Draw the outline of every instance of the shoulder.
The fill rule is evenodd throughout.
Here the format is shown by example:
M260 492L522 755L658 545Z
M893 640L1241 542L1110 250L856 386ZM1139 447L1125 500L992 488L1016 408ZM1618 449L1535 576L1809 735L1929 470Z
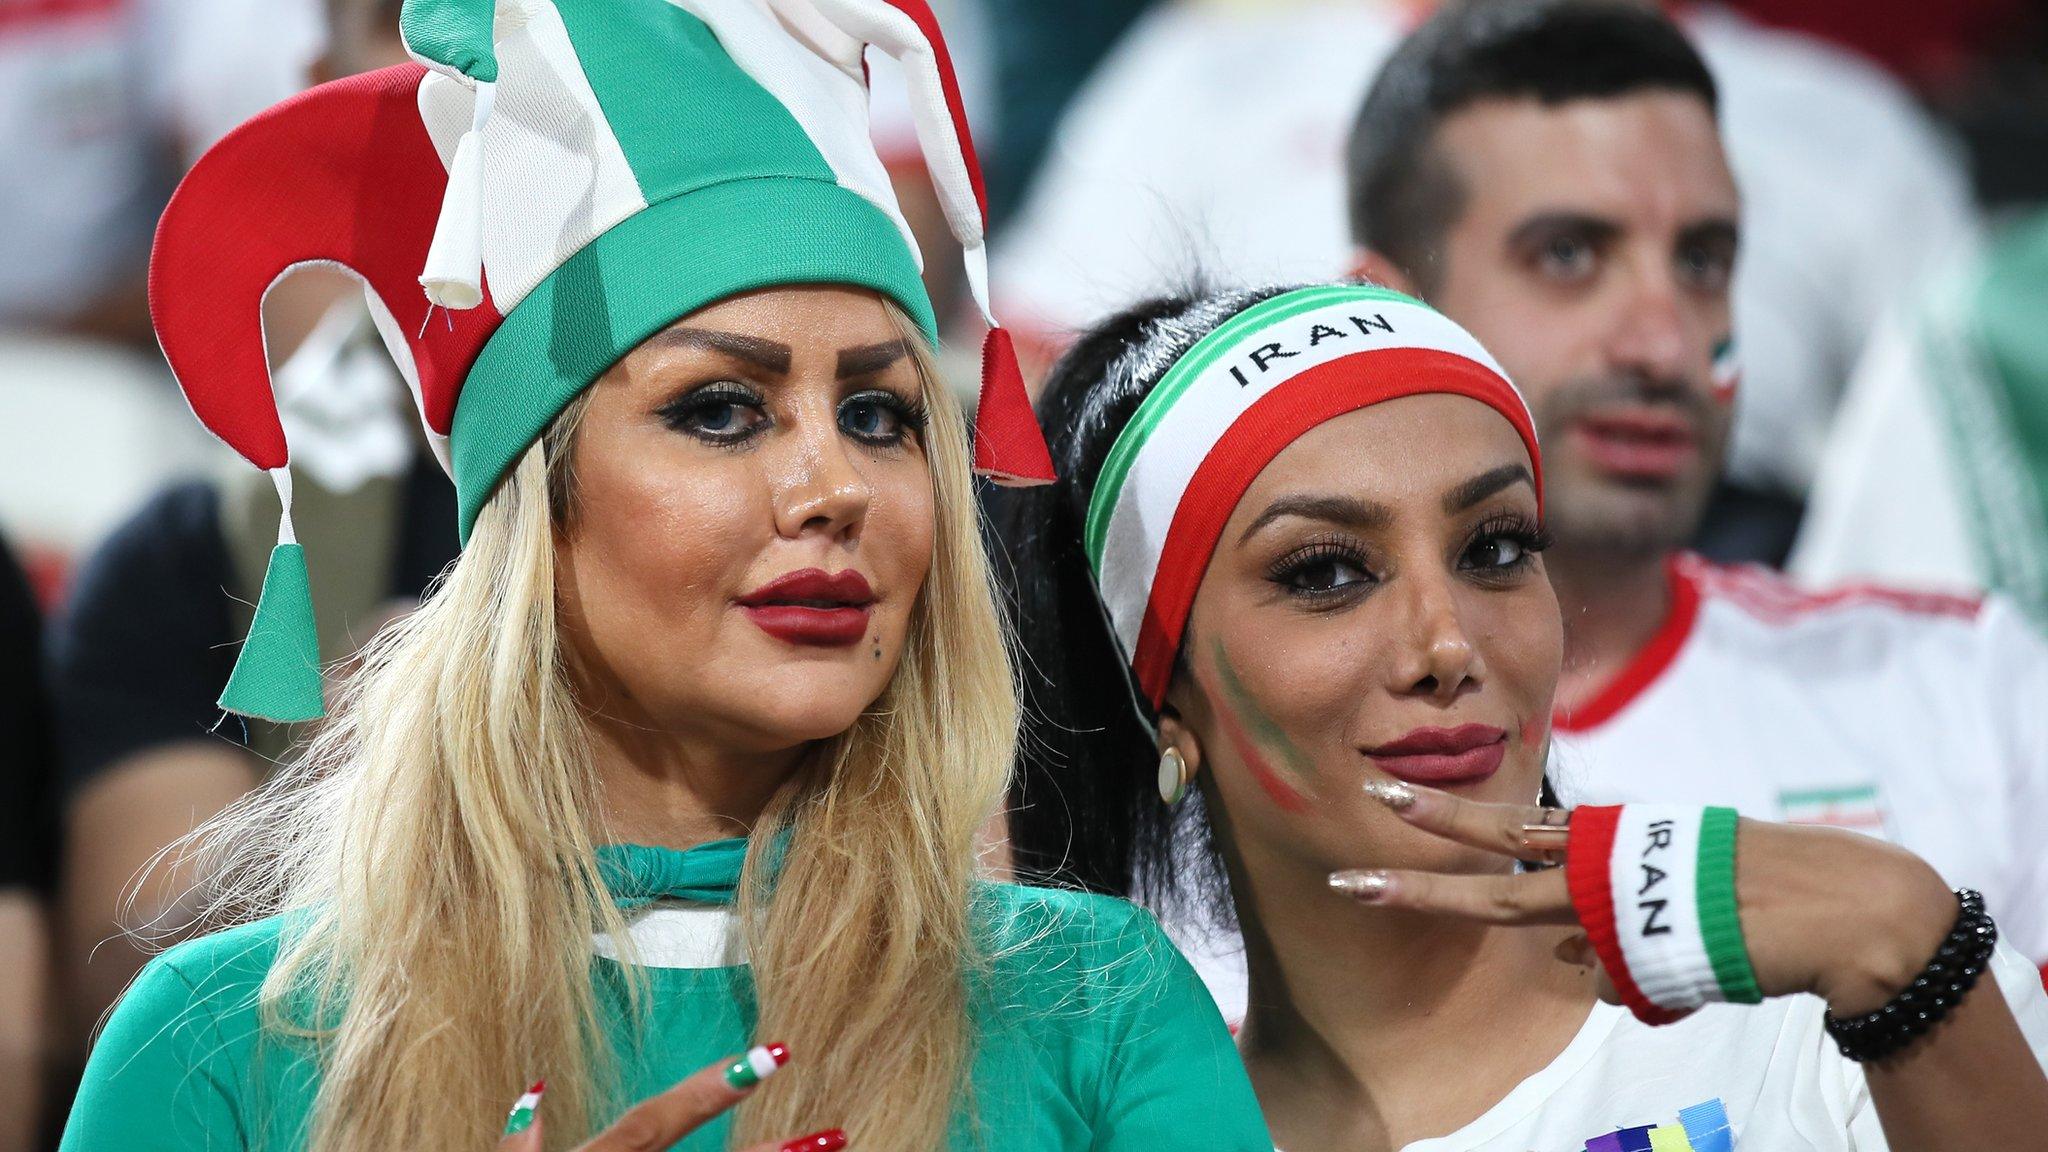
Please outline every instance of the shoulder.
M1193 970L1150 913L1124 900L1072 890L1037 888L1011 884L988 884L977 894L977 918L992 980L1013 995L1050 1004L1141 1009L1164 1000L1180 1000L1189 989L1207 999Z
M1755 565L1721 565L1688 554L1677 561L1677 573L1697 591L1701 604L1722 626L1714 631L1721 635L1738 634L1758 643L1784 645L1807 643L1825 647L1856 641L1888 647L1913 646L1952 647L1963 653L1982 643L1988 603L1979 598L1903 589L1872 583L1849 583L1810 589L1777 572Z
M124 996L119 1011L148 1009L156 1013L198 1014L216 1020L254 1009L259 991L278 955L283 918L269 917L182 942L153 958Z
M988 883L978 889L975 904L978 926L988 934L987 944L995 955L1073 952L1112 954L1127 951L1150 951L1166 940L1150 913L1124 900L1077 890L1034 887L1010 883Z

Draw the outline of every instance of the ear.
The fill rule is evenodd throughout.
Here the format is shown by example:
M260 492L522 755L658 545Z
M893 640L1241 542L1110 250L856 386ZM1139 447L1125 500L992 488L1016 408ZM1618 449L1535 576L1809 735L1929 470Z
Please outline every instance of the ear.
M1188 768L1188 777L1191 782L1199 776L1203 761L1200 739L1191 728L1184 724L1177 710L1170 705L1162 710L1158 726L1158 750L1163 755L1169 748L1178 749Z
M1354 248L1347 272L1353 278L1372 282L1412 296L1419 296L1412 279L1393 261L1377 251L1367 247Z

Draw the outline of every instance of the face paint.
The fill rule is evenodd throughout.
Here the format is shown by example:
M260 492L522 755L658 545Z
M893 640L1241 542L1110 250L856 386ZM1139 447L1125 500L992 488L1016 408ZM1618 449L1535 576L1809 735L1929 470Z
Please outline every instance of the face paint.
M1710 376L1715 401L1726 406L1734 401L1740 378L1740 364L1737 357L1734 336L1724 335L1713 348Z
M1221 640L1214 645L1219 684L1228 702L1218 713L1220 723L1234 750L1245 763L1255 782L1284 810L1297 814L1310 810L1308 800L1296 783L1306 787L1310 775L1308 758L1295 747L1278 723L1265 714L1233 668ZM1260 745L1276 750L1286 777L1277 772Z

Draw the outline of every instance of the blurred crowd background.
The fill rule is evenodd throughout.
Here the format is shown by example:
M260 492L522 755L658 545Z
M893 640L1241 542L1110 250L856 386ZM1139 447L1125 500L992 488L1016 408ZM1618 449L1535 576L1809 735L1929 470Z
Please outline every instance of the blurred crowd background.
M251 613L278 513L268 479L234 463L190 418L149 332L145 268L153 225L184 167L242 119L312 83L403 61L394 0L0 0L0 1152L49 1147L92 1029L144 958L142 939L174 937L187 884L170 849L182 834L250 789L301 734L225 719L213 703ZM1736 0L1665 7L1696 39L1722 87L1722 131L1747 204L1735 299L1743 389L1727 473L1696 546L1711 557L1785 567L1812 581L1873 580L1951 591L2002 590L2048 619L2048 6L2033 0ZM1184 284L1330 279L1348 271L1342 144L1375 66L1429 7L1427 0L934 0L957 58L989 180L996 306L1041 369L1073 334L1116 305ZM265 328L294 459L302 538L316 572L323 655L339 660L417 597L455 552L453 496L425 451L411 406L350 281L316 268L282 281L266 305ZM948 245L897 85L876 61L875 129L928 254ZM927 259L958 379L969 395L980 333L952 260Z

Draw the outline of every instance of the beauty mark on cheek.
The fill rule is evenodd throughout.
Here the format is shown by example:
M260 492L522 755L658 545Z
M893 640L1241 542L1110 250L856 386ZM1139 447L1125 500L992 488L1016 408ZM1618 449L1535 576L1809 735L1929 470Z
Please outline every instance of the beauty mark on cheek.
M1281 727L1259 707L1230 662L1225 646L1219 639L1214 646L1219 685L1227 702L1218 711L1219 721L1236 754L1243 760L1254 780L1281 809L1293 813L1306 813L1311 806L1296 782L1306 783L1309 774L1307 758L1292 744ZM1263 749L1274 749L1288 778L1283 778Z

